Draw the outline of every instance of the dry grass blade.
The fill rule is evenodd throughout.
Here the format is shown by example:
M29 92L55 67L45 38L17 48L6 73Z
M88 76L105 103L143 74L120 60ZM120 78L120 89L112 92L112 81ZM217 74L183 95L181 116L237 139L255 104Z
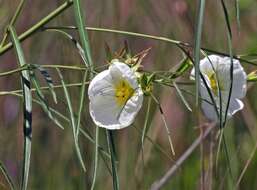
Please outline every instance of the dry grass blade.
M257 141L256 143L253 150L252 151L252 152L245 165L236 183L236 189L238 189L241 181L244 175L252 160L257 150Z
M15 187L13 182L11 178L6 169L2 163L1 161L0 163L0 169L5 178L8 183L11 190L15 190Z
M175 152L171 138L171 134L165 118L163 110L160 104L160 103L155 96L151 93L151 96L154 101L155 101L159 108L161 114L161 118L164 124L167 134L170 146L171 151L174 157L175 153Z
M150 190L160 190L171 178L175 173L177 170L186 160L201 143L210 133L213 129L215 129L216 124L214 123L210 124L206 124L200 127L208 127L204 132L203 134L198 137L184 153L180 157L172 167L158 180L155 181L151 186Z

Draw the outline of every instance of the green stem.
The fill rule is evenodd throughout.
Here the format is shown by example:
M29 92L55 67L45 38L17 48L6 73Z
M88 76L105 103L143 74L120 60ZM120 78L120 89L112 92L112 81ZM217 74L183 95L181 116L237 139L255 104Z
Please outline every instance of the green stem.
M60 6L45 17L39 21L39 22L23 33L18 37L19 41L23 41L24 40L39 30L46 24L61 13L70 6L71 6L73 2L70 0L68 1L67 1L61 5ZM4 54L7 51L13 47L13 45L11 42L1 48L0 51L0 55Z
M21 0L16 10L14 15L11 20L9 24L10 26L14 25L19 15L20 14L24 4L25 0ZM2 40L0 44L0 48L4 45L5 41L6 41L9 34L8 30L6 29L8 28L6 28L3 39Z

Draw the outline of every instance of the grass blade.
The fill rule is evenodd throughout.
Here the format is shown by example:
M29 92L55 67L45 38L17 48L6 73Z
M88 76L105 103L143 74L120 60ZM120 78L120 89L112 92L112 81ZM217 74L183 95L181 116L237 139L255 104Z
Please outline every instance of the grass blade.
M100 127L96 126L95 131L95 152L94 171L93 179L91 187L91 190L93 190L95 186L96 176L97 176L98 160L98 154L99 138L99 128Z
M149 118L150 114L151 104L152 98L148 97L147 108L145 119L144 125L141 138L142 151L143 149L143 148L145 137L150 126L149 122Z
M85 55L85 51L84 50L81 46L79 42L72 36L66 32L65 32L62 30L56 29L52 29L44 28L44 31L53 32L57 32L63 35L68 38L72 43L73 41L73 43L78 50L79 54L86 66L86 67L90 67L89 66L87 59Z
M191 113L192 111L192 110L189 105L189 104L183 95L182 92L174 80L173 84L179 96L186 107Z
M119 182L117 170L117 163L115 147L112 131L110 130L106 130L107 136L108 145L111 156L112 173L113 183L113 189L115 190L119 190Z
M15 190L15 187L13 182L11 178L6 169L2 163L1 161L0 163L0 169L5 178L8 183L11 190Z
M53 86L53 81L51 77L45 68L44 68L39 65L35 65L36 67L40 72L43 76L48 86L53 98L54 101L57 105L57 99L56 94L53 87L54 85Z
M24 69L21 73L21 78L23 89L23 96L24 100L23 105L24 119L23 123L24 143L24 148L23 146L24 152L23 166L22 185L22 190L26 190L27 188L29 174L30 162L31 150L32 130L32 97L30 89L30 78L29 71L25 70ZM9 29L12 41L14 45L18 60L21 67L25 65L27 65L26 64L22 49L16 33L14 28L10 25Z
M174 74L173 74L168 78L173 79L174 79L182 75L189 69L192 67L192 63L189 57L185 57L187 58L184 58L181 62L179 66L176 70Z
M221 0L221 2L223 10L226 23L227 29L227 35L228 41L229 53L231 62L230 69L230 85L229 94L226 106L225 115L225 117L223 123L223 127L225 127L227 119L227 115L230 102L232 92L233 80L233 59L232 42L232 34L230 24L228 12L225 4L224 0Z
M202 29L203 21L205 6L205 0L199 0L199 5L197 19L196 30L194 40L195 38L194 49L194 54L195 72L196 90L196 107L198 107L199 103L199 98L200 80L200 70L199 65L200 57L201 41Z
M9 24L9 25L13 26L18 18L24 6L24 4L25 0L21 0L15 12L15 13L12 18ZM6 41L8 37L8 30L6 30L4 34L3 38L0 44L0 48L2 48Z
M83 15L82 9L81 8L81 4L80 0L74 0L73 3L74 3L73 8L74 6L74 12L75 16L76 24L77 25L80 38L81 43L84 50L85 56L87 60L88 65L90 68L90 72L92 77L93 66L93 62L92 61L90 48L88 36L87 32L85 28L85 19Z
M239 0L234 0L235 2L236 16L238 30L239 32L241 27L240 24L241 26L240 21L240 13Z
M76 134L76 128L74 115L70 98L67 88L62 75L60 70L57 67L56 69L58 74L61 80L61 81L65 96L68 106L69 113L70 115L70 119L72 127L73 135L75 146L76 152L81 165L84 171L86 171L85 165L83 160L82 157L78 142L78 136Z
M161 118L164 124L167 134L170 147L171 151L174 157L175 153L173 145L171 138L171 134L165 118L163 110L160 103L155 96L151 93L151 96L154 101L155 101L159 108L161 116Z
M42 108L44 112L48 115L49 119L51 119L56 125L62 129L64 129L64 128L60 122L52 115L52 113L49 108L44 97L43 93L35 76L33 72L31 75L31 80L36 89L36 93L39 99L39 100L41 103Z

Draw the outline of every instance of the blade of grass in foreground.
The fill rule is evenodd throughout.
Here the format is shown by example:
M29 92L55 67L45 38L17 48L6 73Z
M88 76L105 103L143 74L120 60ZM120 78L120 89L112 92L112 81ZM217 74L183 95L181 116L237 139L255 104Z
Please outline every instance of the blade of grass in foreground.
M117 162L116 155L115 147L112 131L110 130L106 130L106 132L109 149L111 156L112 173L113 183L113 189L115 190L119 190L119 181L117 171L117 167L116 160Z
M165 118L163 110L160 103L155 96L151 93L151 96L152 98L155 102L159 108L161 116L161 118L163 122L167 133L168 139L170 146L171 151L174 157L175 153L173 145L171 138L171 136L170 131Z
M21 0L15 12L15 13L12 18L9 24L10 25L12 25L13 26L18 18L24 6L25 0ZM8 37L8 27L4 34L3 38L0 44L0 48L2 48L6 41Z
M74 6L74 12L75 16L76 24L77 25L80 38L85 55L87 59L88 66L90 67L90 73L92 73L93 69L93 63L92 61L90 48L88 36L87 32L85 28L85 19L83 15L82 9L81 8L81 4L80 0L74 0L73 3L74 3L73 8Z
M23 168L22 181L22 185L21 190L26 190L27 188L29 174L30 162L31 150L32 130L32 97L30 89L30 78L29 71L25 70L23 70L21 74L21 78L23 89L23 107L24 119L23 123L24 143L24 148L23 146L24 151ZM22 49L16 33L14 28L10 25L9 29L12 41L14 45L17 56L20 66L22 66L26 65L26 64Z
M94 71L90 48L88 35L87 32L85 23L85 19L82 11L81 2L80 0L73 0L74 16L75 14L76 25L77 25L81 43L82 45L83 51L80 50L79 52L83 54L84 53L85 54L87 67L89 68L89 74L90 78L93 78L93 71ZM80 96L80 101L78 113L78 117L77 124L76 129L77 127L76 138L78 139L80 121L84 103L85 89L85 84L83 83L82 87L81 85ZM87 71L84 75L83 81L86 81L87 75Z
M95 128L95 154L94 169L93 182L92 180L91 190L93 190L95 186L96 177L97 173L98 161L98 148L99 144L98 146L99 142L99 128L97 125Z
M145 138L146 135L150 125L149 126L149 121L150 111L152 98L150 97L148 97L147 108L147 110L145 120L143 129L141 139L142 150L143 150L143 146Z
M196 90L196 107L198 107L199 103L199 95L200 77L200 72L199 65L200 57L201 41L202 29L203 21L205 6L205 0L200 0L199 3L198 13L197 18L197 22L195 35L194 40L195 38L194 49L194 54L195 72Z
M14 184L10 176L2 163L1 161L0 164L0 169L5 178L8 183L11 190L14 190L15 188Z
M85 165L83 160L82 157L78 142L78 136L76 134L76 127L74 115L73 111L70 97L65 83L62 75L60 70L57 67L56 69L58 74L61 80L61 82L64 92L65 98L67 102L68 108L70 115L70 117L72 128L74 140L76 152L81 165L84 171L86 171Z
M173 84L179 96L186 107L191 113L192 111L192 110L189 104L182 93L182 92L174 80Z
M233 64L234 66L233 59L232 42L232 33L229 19L229 15L225 4L224 0L221 0L221 3L223 10L226 23L227 31L228 44L229 50L230 60L230 86L228 99L226 104L225 117L222 126L224 128L226 124L229 107L232 93L233 81ZM230 175L232 180L233 180L232 170L231 169L229 156L228 151L226 144L225 137L224 133L221 134L223 135L219 138L222 138L222 141L224 146L224 150L228 166Z
M38 95L39 100L41 103L43 111L48 115L48 116L59 128L64 129L64 128L60 122L54 117L47 104L42 91L36 78L34 74L34 72L31 76L31 80L34 86L35 86L37 97Z
M53 81L51 77L45 68L41 67L40 65L36 65L36 67L40 72L43 76L48 86L53 98L54 101L57 105L57 99L56 94L53 87Z
M240 30L240 26L241 28L240 23L240 13L239 0L234 0L235 2L236 16L237 22L237 26L239 32Z

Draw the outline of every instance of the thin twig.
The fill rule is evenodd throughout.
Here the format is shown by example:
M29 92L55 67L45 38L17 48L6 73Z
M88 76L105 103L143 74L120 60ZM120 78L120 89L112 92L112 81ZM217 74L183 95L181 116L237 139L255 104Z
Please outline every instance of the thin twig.
M211 123L209 124L205 124L202 126L200 127L208 127L201 137L201 134L192 144L177 161L161 178L153 183L150 189L151 190L158 190L162 188L169 180L174 175L177 170L184 162L193 152L200 144L210 133L215 127L216 125L216 123Z
M236 185L236 189L238 189L241 181L244 175L252 160L256 152L257 148L257 143L256 141L255 146L251 154L244 167L237 181Z

